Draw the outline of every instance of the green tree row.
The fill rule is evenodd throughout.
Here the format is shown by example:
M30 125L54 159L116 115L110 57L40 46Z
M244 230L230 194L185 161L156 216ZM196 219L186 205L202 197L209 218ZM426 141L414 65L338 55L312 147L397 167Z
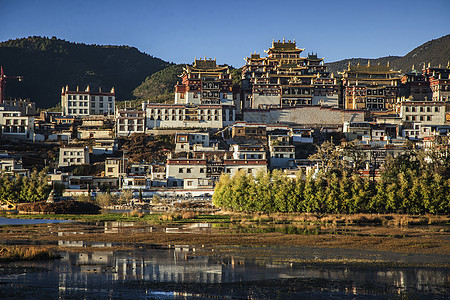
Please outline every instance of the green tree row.
M272 172L262 172L255 177L240 171L232 177L226 174L222 175L216 187L212 202L218 207L234 211L253 212L307 212L330 213L396 213L419 214L427 213L438 214L450 214L450 179L445 180L438 174L431 174L423 173L419 175L415 171L400 172L397 180L390 182L384 179L373 181L367 178L362 178L356 174L338 176L335 172L327 176L319 176L316 180L311 176L305 177L289 178L276 169Z
M447 147L441 145L423 150L418 150L414 147L408 148L400 156L387 158L381 171L381 176L375 181L371 178L362 178L354 166L343 163L336 151L325 151L319 148L316 156L322 156L320 165L322 171L317 174L306 176L300 174L295 178L286 177L279 169L272 172L261 172L255 177L239 171L232 178L228 175L222 175L215 189L213 201L216 206L234 211L255 212L308 212L331 213L395 213L418 214L428 213L437 214L450 214L450 155L447 155ZM330 150L329 142L325 147Z
M46 200L52 188L48 183L45 170L40 171L42 172L33 171L29 177L18 175L13 175L4 173L0 178L0 202L5 202L5 200L11 203L15 203L32 202Z

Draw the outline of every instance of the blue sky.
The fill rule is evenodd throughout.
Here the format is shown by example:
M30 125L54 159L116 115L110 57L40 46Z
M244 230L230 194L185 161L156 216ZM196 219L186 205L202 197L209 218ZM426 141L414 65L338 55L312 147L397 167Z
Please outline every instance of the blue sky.
M137 48L141 51L171 62L182 63L191 63L195 57L216 57L219 64L225 63L238 67L243 66L244 58L254 51L262 53L271 45L272 39L295 39L298 46L305 49L305 57L309 51L316 53L327 62L354 57L375 58L390 55L404 55L414 48L429 40L438 38L450 33L450 0L429 0L425 1L403 0L354 1L350 0L294 1L247 1L243 0L205 1L188 0L184 1L162 0L156 1L50 0L0 0L0 41L37 35L50 37L55 36L69 41L96 44L129 45Z

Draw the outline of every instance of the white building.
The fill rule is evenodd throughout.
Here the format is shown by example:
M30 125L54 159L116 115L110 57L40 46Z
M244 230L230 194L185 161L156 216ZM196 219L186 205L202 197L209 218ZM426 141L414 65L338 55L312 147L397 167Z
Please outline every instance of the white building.
M188 133L176 134L175 139L175 153L181 152L200 151L206 151L210 147L209 138L209 133L204 133L199 132L197 133ZM218 150L215 147L214 150Z
M293 168L295 165L295 146L290 145L290 137L287 135L270 135L269 138L270 167L271 169L278 168L284 169L289 168Z
M8 111L0 110L0 134L7 137L18 139L33 139L34 129L34 117L24 116L18 111Z
M59 162L58 166L63 167L75 165L89 164L90 162L89 155L89 151L87 147L62 147L60 149Z
M142 105L146 113L146 129L167 128L222 128L232 124L235 120L235 106L213 105L198 105L188 104L184 105L178 104L173 105L163 104L147 103Z
M411 101L407 100L402 102L398 105L398 109L402 122L407 122L420 123L423 125L443 125L445 122L445 102L441 101Z
M210 184L218 179L223 172L232 176L242 169L247 174L255 176L261 171L267 171L267 163L266 159L261 159L257 158L253 159L234 159L232 153L223 154L223 157L213 160L205 158L168 158L166 168L167 185L170 187L184 187L188 188L203 187Z
M20 174L25 176L29 174L29 170L23 169L22 158L20 157L11 155L5 152L0 152L0 173L4 172Z
M106 114L113 115L115 110L115 92L113 87L109 93L101 92L101 88L98 92L91 92L89 85L85 91L80 91L78 87L76 91L69 91L69 87L67 86L62 88L61 99L61 104L64 117L65 116L77 116L102 115Z
M255 159L262 160L266 159L266 152L263 146L261 145L251 145L235 144L230 146L230 150L233 151L233 159L251 160Z
M121 110L117 110L115 115L116 125L116 132L117 136L128 136L134 133L138 134L139 133L145 133L145 110L140 110L123 109Z
M292 138L293 143L307 143L312 144L313 142L313 129L307 128L309 129L299 128L294 128L290 129L290 135Z

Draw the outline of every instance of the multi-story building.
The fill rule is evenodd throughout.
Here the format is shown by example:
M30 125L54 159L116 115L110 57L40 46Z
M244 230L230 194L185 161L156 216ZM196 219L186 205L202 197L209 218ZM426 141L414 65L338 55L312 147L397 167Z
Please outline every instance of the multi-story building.
M58 166L61 167L65 167L75 165L90 164L89 151L87 147L61 147L60 150L59 158L59 162Z
M5 172L16 172L23 171L22 157L12 155L5 152L0 152L0 173Z
M293 143L308 143L312 144L314 140L313 135L313 129L309 128L291 128L289 133Z
M242 70L243 85L243 108L252 109L256 109L276 107L287 107L319 104L338 107L339 87L335 79L327 72L327 68L323 63L323 58L318 58L316 54L309 54L307 58L299 56L304 49L297 48L295 41L278 41L272 41L272 47L265 51L268 57L261 57L260 54L253 54L245 59L246 63Z
M117 110L115 115L116 125L116 132L117 136L128 136L134 133L138 134L141 133L145 133L145 110L137 110L123 109L121 110Z
M77 135L78 139L106 139L108 140L114 138L113 124L112 120L107 117L103 116L97 116L93 117L89 117L83 118L81 126L77 126Z
M399 101L404 101L408 99L418 101L426 101L432 99L432 93L430 87L430 82L426 79L424 75L418 71L414 69L413 65L412 71L403 75L401 79L401 83L399 91Z
M4 99L2 103L0 105L0 109L3 108L4 110L15 111L19 111L24 115L34 115L36 112L35 102L31 102L30 100L26 99L10 99L8 100Z
M105 163L105 176L108 177L117 177L126 175L128 167L128 159L126 158L106 158Z
M175 153L180 152L189 152L194 151L205 150L210 147L209 138L209 134L207 133L197 132L199 133L186 133L176 134L175 139Z
M230 106L213 104L209 105L179 104L170 105L166 104L144 103L143 107L146 113L146 129L167 128L222 128L232 124L236 118L236 111L234 106Z
M450 63L447 68L443 68L440 66L437 68L431 68L430 65L423 72L424 76L429 82L430 87L432 94L432 101L439 101L450 102Z
M405 100L407 101L402 101L397 104L397 109L403 123L407 122L420 123L424 125L443 125L445 122L445 110L446 106L445 102L441 101L419 101Z
M295 146L290 144L290 135L269 135L269 142L270 164L270 169L280 168L282 169L293 168L295 164Z
M203 152L194 153L191 157L172 157L170 154L167 160L166 171L167 185L171 187L182 187L186 185L189 189L195 185L204 186L206 181L207 185L218 180L221 174L225 173L233 176L237 171L242 170L248 174L255 176L261 171L267 171L267 161L264 154L264 158L248 158L243 159L233 157L240 155L229 151L217 150L219 151ZM261 154L254 152L255 156ZM189 181L192 183L185 183Z
M344 122L343 127L343 132L347 140L362 139L363 136L370 136L371 132L371 124L368 122Z
M23 116L20 111L8 111L0 110L0 134L6 137L17 139L33 139L34 131L34 117L27 116Z
M215 59L203 59L195 59L193 66L186 65L184 71L181 75L182 83L175 86L175 104L215 105L221 105L234 106L239 110L240 98L240 87L233 85L229 67L227 66L218 66Z
M258 145L238 144L234 144L230 146L230 150L233 151L232 155L233 159L253 160L254 159L258 160L262 160L266 159L266 151L263 145Z
M240 87L232 85L232 80L229 68L226 66L222 67L217 65L215 59L195 59L193 66L187 65L180 77L182 78L182 82L175 87L175 104L171 105L167 104L143 103L143 109L146 113L146 129L165 128L222 128L231 124L235 121L237 111L239 114L240 104Z
M62 88L61 97L61 104L64 117L65 116L78 116L80 117L92 115L113 115L115 110L115 92L113 87L110 92L102 92L100 88L98 92L91 92L89 85L84 91L80 91L78 86L76 91L70 91L68 86Z
M399 71L390 70L389 64L386 66L379 66L381 65L372 66L369 61L366 66L358 65L356 66L349 64L347 69L340 73L343 77L343 94L344 108L354 110L387 110L394 109L394 104L396 103L399 91Z

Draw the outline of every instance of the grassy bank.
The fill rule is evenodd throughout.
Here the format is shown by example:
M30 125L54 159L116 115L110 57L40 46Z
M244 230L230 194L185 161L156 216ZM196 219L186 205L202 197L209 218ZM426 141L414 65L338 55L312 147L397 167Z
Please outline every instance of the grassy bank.
M108 213L95 215L85 214L8 214L0 214L2 217L22 219L46 219L69 220L84 222L108 222L112 221L123 222L144 222L150 224L184 223L202 222L207 223L229 223L231 219L231 215L202 215L193 212L175 213L157 213L153 214L143 213L139 211L131 211L133 212L121 213Z
M450 225L450 216L446 215L430 215L432 214L418 215L388 214L334 214L300 213L248 214L244 213L224 212L214 215L191 212L169 213L144 213L136 210L131 212L123 213L108 213L95 215L85 214L17 214L13 215L7 214L0 214L2 217L26 219L49 219L72 220L84 222L105 222L109 221L126 222L144 222L150 224L166 224L189 223L198 223L196 222L208 223L241 224L245 225L258 224L304 224L315 225L320 224L337 225L381 226L390 227L399 227L421 225Z
M44 260L56 258L58 257L50 250L46 248L42 248L26 246L10 246L0 245L0 262L22 261L27 260L27 261L32 260Z

